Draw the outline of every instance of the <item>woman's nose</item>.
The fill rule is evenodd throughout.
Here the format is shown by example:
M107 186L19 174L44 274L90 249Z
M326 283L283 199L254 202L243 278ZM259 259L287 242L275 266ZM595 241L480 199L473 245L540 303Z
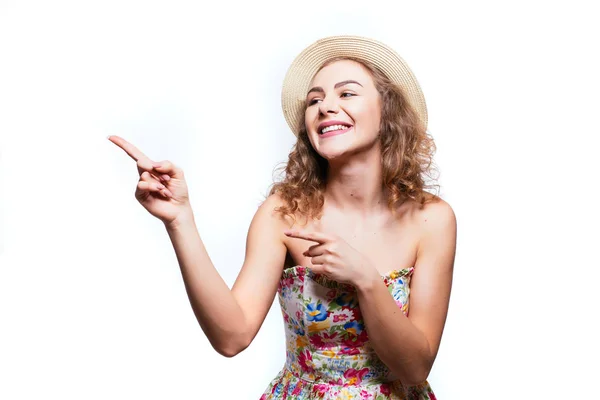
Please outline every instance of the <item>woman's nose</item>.
M321 101L319 109L322 114L325 115L329 113L333 113L337 114L339 111L339 105L334 95L329 95L331 96L327 96Z

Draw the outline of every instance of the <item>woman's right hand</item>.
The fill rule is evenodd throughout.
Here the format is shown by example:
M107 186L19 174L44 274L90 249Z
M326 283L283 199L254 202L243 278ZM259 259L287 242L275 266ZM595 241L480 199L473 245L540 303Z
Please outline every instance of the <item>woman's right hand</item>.
M175 223L179 220L192 215L187 186L183 175L183 171L168 161L154 162L134 146L119 136L112 135L107 138L122 149L133 159L137 162L138 172L140 176L135 193L135 197L148 212L159 219L167 226Z

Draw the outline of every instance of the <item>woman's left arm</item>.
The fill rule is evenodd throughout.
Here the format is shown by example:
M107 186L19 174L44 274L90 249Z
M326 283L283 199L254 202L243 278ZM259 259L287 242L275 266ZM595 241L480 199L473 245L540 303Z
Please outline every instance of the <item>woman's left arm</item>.
M427 205L421 214L423 230L417 253L417 259L410 283L409 306L408 318L398 307L379 275L373 274L372 278L355 283L362 315L372 345L378 356L400 379L407 386L417 385L426 380L437 354L447 314L451 289L456 243L456 219L451 207L444 200Z

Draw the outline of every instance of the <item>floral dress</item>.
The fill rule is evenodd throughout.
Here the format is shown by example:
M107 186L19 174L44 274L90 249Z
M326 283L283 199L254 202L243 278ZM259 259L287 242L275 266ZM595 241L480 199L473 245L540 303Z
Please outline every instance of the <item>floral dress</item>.
M404 387L401 383L378 357L370 344L358 303L355 289L352 285L336 282L301 265L284 269L278 288L278 296L283 315L286 335L286 359L284 367L270 383L260 400L283 399L361 399L378 400L389 399L422 400L437 399L426 381L417 386ZM410 282L414 268L393 271L381 277L403 314L408 315Z

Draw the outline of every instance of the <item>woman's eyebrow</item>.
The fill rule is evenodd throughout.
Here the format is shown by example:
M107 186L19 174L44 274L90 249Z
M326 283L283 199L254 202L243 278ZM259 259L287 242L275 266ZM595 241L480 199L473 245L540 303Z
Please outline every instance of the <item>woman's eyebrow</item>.
M358 85L362 87L362 85L358 82L354 80L347 80L336 83L334 87L336 89L342 86L353 83ZM319 92L324 93L324 91L322 87L317 86L312 88L308 91L307 95L311 93L312 92Z

